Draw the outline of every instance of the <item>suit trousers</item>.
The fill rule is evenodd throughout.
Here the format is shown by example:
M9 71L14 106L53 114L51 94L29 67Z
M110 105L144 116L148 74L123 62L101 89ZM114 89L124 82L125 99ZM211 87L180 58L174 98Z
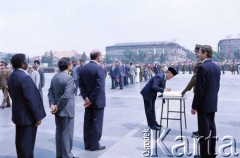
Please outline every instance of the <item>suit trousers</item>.
M76 96L78 91L79 85L79 81L78 80L74 80L74 93Z
M22 126L16 125L16 136L15 141L16 145L17 157L20 158L33 158L34 156L34 150L35 142L36 138L37 126L33 125L26 126Z
M155 107L155 102L156 98L150 100L143 98L144 102L145 113L146 115L148 126L153 126L157 124L156 120Z
M56 131L56 157L71 158L73 157L72 150L73 145L73 141L74 123L74 117L63 117L55 115Z
M112 87L112 89L115 89L116 87L116 77L111 77Z
M85 107L84 122L84 141L85 149L90 149L94 150L99 148L100 145L99 142L101 138L102 134L102 130L104 113L104 108L93 108L87 107L86 109Z
M204 113L198 112L198 128L200 139L199 138L200 146L200 157L203 158L209 158L216 157L215 152L216 154L216 149L215 151L216 145L216 134L215 117L215 113Z

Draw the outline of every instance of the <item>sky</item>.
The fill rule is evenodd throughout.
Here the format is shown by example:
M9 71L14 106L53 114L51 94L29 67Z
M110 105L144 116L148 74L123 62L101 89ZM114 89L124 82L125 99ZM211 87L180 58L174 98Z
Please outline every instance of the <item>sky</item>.
M229 35L240 38L240 0L0 0L0 52L24 53L30 56L42 55L47 51L67 51L74 50L80 53L85 51L87 54L94 49L98 49L105 54L105 47L113 45L117 43L140 42L167 41L174 41L188 49L193 50L196 43L211 45L216 51L219 40L224 39Z

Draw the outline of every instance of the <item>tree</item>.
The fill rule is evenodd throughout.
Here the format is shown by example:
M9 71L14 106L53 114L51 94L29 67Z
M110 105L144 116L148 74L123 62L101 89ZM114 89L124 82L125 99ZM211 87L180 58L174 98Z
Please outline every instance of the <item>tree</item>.
M138 57L136 52L132 52L132 51L127 50L125 51L124 52L124 59L123 60L127 62L131 62L135 63L138 62Z
M146 56L144 51L140 50L137 55L138 62L141 63L145 62L145 58Z
M113 63L112 55L108 54L106 54L105 57L105 63L110 64L108 63Z

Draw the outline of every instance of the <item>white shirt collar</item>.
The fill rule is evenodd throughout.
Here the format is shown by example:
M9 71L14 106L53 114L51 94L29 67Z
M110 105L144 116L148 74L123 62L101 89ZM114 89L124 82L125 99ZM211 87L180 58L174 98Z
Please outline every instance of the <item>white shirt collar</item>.
M20 70L26 73L27 74L29 73L25 70L20 68L17 69Z
M99 63L95 60L90 60L98 64L101 64Z
M203 60L202 63L204 63L206 61L211 59L209 58L207 58Z

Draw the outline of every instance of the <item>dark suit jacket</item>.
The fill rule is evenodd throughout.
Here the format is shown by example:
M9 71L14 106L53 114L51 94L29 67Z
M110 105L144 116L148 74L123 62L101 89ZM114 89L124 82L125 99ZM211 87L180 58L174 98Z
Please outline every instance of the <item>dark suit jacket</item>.
M8 80L9 93L12 99L12 121L17 125L32 125L34 124L38 121L43 119L46 115L43 104L41 96L38 89L33 81L30 76L26 74L23 70L18 70L17 68L10 76Z
M40 75L40 83L39 88L40 88L44 87L45 83L45 77L43 69L39 68L38 71Z
M103 68L95 62L94 61L90 61L88 64L84 65L80 71L79 76L80 74L79 80L79 84L81 92L83 98L84 100L87 96L92 103L91 107L92 106L94 108L104 108L106 104L105 91L105 74Z
M165 78L165 74L163 73L161 73L154 76L154 77L150 79L143 89L142 89L140 93L141 93L144 99L150 100L154 98L156 98L157 92L159 92L163 93L165 88L166 83Z
M199 67L197 73L195 89L195 91L192 106L192 108L200 112L207 113L217 112L218 93L220 85L220 73L221 75L220 69L216 64L211 61L213 60L205 60Z
M110 76L114 78L115 76L116 78L116 65L113 69L113 66L112 66L109 71Z
M119 76L125 76L125 66L123 65L118 65L116 68L116 75Z

